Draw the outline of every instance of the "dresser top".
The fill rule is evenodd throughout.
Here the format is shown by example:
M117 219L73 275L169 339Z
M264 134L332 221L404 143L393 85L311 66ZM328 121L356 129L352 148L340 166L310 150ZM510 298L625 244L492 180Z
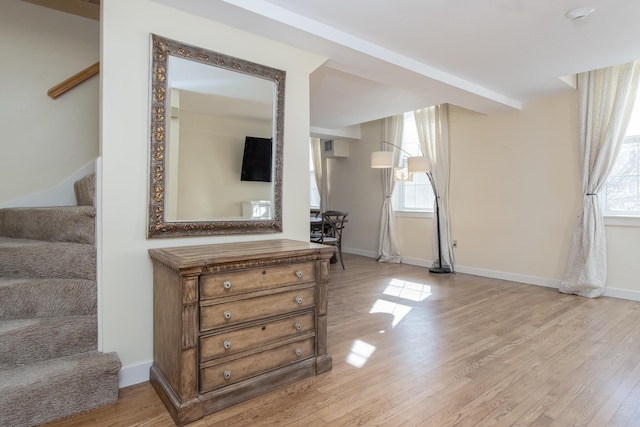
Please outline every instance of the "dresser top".
M316 259L328 259L333 255L335 247L296 240L280 239L278 240L269 240L189 246L170 247L166 248L150 249L149 253L152 259L159 261L173 268L180 269L203 267L213 264L256 259L297 256L313 254Z

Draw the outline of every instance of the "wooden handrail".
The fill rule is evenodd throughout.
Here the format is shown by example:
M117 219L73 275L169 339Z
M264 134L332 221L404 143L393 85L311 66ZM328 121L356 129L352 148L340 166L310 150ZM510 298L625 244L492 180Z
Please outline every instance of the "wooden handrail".
M95 75L99 73L101 63L97 62L78 73L55 86L50 89L47 94L54 99L76 86Z

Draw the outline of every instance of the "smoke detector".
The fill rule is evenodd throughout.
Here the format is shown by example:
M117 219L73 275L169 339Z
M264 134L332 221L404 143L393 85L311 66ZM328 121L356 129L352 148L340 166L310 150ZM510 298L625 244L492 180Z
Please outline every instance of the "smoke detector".
M595 9L594 7L586 6L584 7L579 7L571 10L566 13L565 17L573 21L578 21L587 19L590 15Z

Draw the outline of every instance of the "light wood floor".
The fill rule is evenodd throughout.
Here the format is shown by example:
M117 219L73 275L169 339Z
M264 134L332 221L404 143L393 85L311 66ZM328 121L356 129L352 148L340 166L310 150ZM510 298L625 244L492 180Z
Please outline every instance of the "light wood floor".
M557 290L462 274L442 276L429 275L426 269L407 265L379 264L371 259L345 254L346 271L332 264L329 305L329 350L334 359L332 371L208 416L191 426L345 426L349 425L382 426L640 426L640 303L602 297L595 300L561 294ZM120 390L120 399L114 404L55 423L49 426L172 426L173 422L148 382Z

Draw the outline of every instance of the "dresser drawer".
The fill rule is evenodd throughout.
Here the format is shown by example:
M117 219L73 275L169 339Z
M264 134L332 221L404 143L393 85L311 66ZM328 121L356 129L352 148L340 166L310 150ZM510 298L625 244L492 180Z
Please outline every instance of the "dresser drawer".
M314 337L309 339L289 344L267 351L253 355L233 360L220 364L202 368L200 371L200 388L201 392L205 392L217 389L252 377L305 359L315 355L314 342Z
M311 311L307 313L279 320L264 323L224 333L202 337L200 340L200 360L203 362L218 357L225 356L260 347L286 338L293 337L307 333L315 330L315 313Z
M313 282L315 281L315 272L314 263L305 263L271 266L240 271L226 272L202 275L200 279L200 299L208 299L239 294L283 286Z
M313 307L315 304L315 287L306 287L301 289L234 301L225 303L208 305L203 304L200 309L200 330L204 331L248 321L261 319L277 315Z

